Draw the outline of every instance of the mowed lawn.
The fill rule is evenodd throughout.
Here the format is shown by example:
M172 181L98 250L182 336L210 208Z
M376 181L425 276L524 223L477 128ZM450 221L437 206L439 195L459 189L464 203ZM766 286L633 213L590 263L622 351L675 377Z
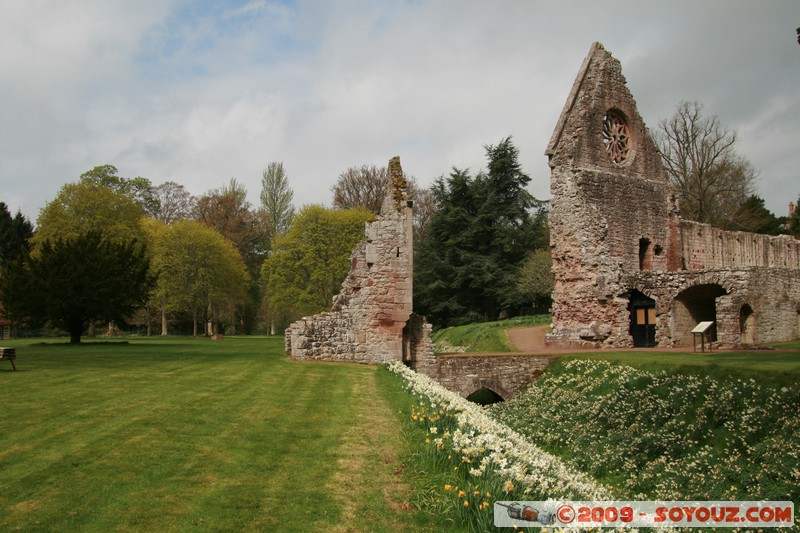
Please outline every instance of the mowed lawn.
M407 509L408 487L403 480L401 458L403 443L391 395L403 394L385 371L363 365L292 362L283 353L282 338L227 338L222 341L186 338L142 339L120 343L89 342L75 347L54 341L4 341L4 345L17 347L17 373L6 360L0 364L0 531L219 531L416 530L420 517Z

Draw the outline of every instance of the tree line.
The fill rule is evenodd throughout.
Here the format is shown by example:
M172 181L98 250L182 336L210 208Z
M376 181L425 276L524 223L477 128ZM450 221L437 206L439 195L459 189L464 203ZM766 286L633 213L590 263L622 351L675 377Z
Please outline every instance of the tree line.
M157 185L142 177L122 178L112 164L95 167L64 186L41 211L34 227L20 212L13 216L0 201L0 317L19 325L51 325L68 332L73 343L100 326L111 332L120 325L139 328L148 335L190 330L194 335L278 333L297 318L327 310L349 270L349 253L363 236L363 225L379 212L387 181L385 168L368 165L354 166L341 173L332 189L332 209L313 204L296 211L287 174L281 162L272 162L263 170L259 206L249 204L245 187L235 179L196 198L178 183L170 181ZM485 145L486 168L475 173L455 167L426 190L408 176L410 196L414 201L415 274L414 287L415 308L438 327L534 312L548 312L552 287L546 202L533 197L526 189L531 179L519 164L519 151L509 136L494 145ZM681 216L727 229L800 235L800 209L789 217L775 217L754 193L757 174L750 162L735 152L736 135L713 117L703 116L701 104L681 102L672 118L661 122L656 137L672 186L678 193Z

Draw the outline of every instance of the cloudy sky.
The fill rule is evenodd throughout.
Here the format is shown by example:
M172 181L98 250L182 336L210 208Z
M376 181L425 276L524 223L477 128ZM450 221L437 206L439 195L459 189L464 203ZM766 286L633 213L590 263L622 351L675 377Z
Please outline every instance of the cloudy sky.
M512 134L536 198L549 198L549 172L543 152L579 68L593 41L599 41L620 61L640 112L652 130L682 99L699 101L739 136L738 149L760 172L758 192L779 216L800 193L800 50L794 30L800 25L800 3L796 0L545 1L463 0L356 1L4 0L0 5L0 199L32 220L62 186L98 164L114 164L122 177L144 176L156 184L172 179L196 195L221 186L234 177L247 186L252 204L257 204L262 172L270 161L283 161L298 205L331 202L330 188L345 168L366 163L383 165L399 154L405 171L426 185L455 166L476 171L485 166L484 147Z

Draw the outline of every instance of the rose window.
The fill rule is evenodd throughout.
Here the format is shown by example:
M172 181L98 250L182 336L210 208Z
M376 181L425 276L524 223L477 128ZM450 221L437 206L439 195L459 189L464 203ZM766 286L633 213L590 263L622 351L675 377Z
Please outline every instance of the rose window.
M603 127L602 132L604 145L607 153L613 162L617 164L622 164L627 161L630 153L631 138L627 121L620 111L610 110L603 119Z

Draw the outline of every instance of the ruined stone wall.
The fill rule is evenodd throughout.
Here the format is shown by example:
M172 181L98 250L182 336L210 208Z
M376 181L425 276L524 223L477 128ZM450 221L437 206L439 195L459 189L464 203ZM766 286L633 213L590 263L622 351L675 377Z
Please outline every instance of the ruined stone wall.
M412 204L408 197L407 186L398 157L389 162L387 194L380 214L375 220L366 224L365 238L351 254L351 270L334 300L330 311L310 317L305 317L289 326L285 334L286 351L295 359L309 359L333 361L350 361L373 364L407 358L411 352L432 350L429 340L430 328L425 328L424 323L414 322L413 328L409 326L413 304L413 245Z
M582 66L547 150L551 168L551 200L550 222L554 280L553 305L553 334L548 337L549 343L562 344L629 346L630 342L627 325L618 320L627 312L627 299L620 297L626 290L621 279L623 272L640 269L640 243L649 242L645 268L656 270L667 268L671 245L666 220L674 216L675 208L657 150L639 115L634 101L626 87L620 64L596 42ZM621 155L610 150L614 138L607 130L609 116L617 116L626 128L625 153Z
M770 343L800 338L800 270L791 268L749 267L675 272L638 272L627 277L626 283L656 300L658 322L656 326L657 338L660 346L692 346L693 342L691 331L699 321L711 318L698 315L699 310L711 308L715 316L718 341L728 345L745 345ZM749 337L743 338L743 311L749 308L753 313L752 333ZM691 300L682 298L686 291L696 291Z
M732 344L768 343L800 337L800 241L787 236L773 237L749 233L721 231L708 225L681 220L657 150L625 84L619 62L595 42L583 64L546 151L551 167L551 210L549 215L554 279L553 302L553 332L546 340L552 344L590 346L631 346L634 314L631 305L634 295L638 305L656 306L654 317L655 341L658 346L691 345L691 329L700 321L715 321L717 340Z
M742 232L724 231L703 223L682 220L679 228L682 245L682 256L685 262L685 269L692 270L750 267L800 268L800 241L788 235L774 236Z

